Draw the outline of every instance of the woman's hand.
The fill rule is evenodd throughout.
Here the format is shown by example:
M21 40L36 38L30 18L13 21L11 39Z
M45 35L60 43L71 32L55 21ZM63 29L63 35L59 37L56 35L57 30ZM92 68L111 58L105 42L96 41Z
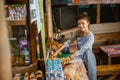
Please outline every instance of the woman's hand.
M70 54L70 58L72 59L77 56L76 55L74 52L71 56Z
M51 56L56 57L61 50L66 46L64 45L63 45Z
M68 62L70 61L77 55L73 54L69 56L70 57L64 58L62 60L62 64L70 63Z

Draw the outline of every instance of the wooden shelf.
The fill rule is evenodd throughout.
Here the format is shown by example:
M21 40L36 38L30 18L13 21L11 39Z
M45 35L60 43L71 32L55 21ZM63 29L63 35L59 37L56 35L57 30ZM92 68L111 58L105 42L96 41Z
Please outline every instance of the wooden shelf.
M7 5L12 4L28 4L29 2L29 0L5 0L5 4L9 4Z
M15 66L28 66L32 63L27 63L29 64L12 64L13 68Z
M120 1L118 0L113 0L115 1L107 0L109 1L104 2L106 1L82 1L84 2L80 1L79 3L70 3L66 5L70 6L77 5L81 5L94 4L120 4Z
M26 20L21 20L19 21L8 21L8 24L11 26L17 26L26 25Z
M71 6L84 5L97 4L120 4L120 0L106 0L108 1L100 0L91 0L87 1L81 1L78 3L69 3L57 4L53 4L52 7L58 7Z

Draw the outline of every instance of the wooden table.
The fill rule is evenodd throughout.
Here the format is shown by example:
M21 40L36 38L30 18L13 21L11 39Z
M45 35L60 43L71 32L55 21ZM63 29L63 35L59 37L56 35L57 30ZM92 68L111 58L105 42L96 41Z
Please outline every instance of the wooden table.
M116 44L118 45L113 45L105 46L101 46L100 49L107 54L108 58L108 64L111 65L111 58L114 57L120 57L120 44Z

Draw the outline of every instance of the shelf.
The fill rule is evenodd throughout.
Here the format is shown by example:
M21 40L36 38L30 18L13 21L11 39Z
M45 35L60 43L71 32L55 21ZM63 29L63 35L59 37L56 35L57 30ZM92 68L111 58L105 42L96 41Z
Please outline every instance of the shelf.
M8 24L11 26L17 26L26 25L26 20L21 20L19 21L8 21Z
M94 4L120 4L120 1L118 0L112 0L114 1L109 0L107 1L82 1L84 2L80 1L79 3L71 3L67 4L68 6L77 5L81 5Z
M5 0L5 4L9 4L7 5L12 4L28 4L29 2L29 0Z
M80 2L76 3L70 3L56 4L51 5L54 7L58 7L71 6L83 5L96 4L120 4L120 0L105 0L107 1L101 0L88 0L90 1L85 0L83 1L81 0Z
M27 64L12 64L12 67L19 66L29 66L31 64L29 63Z

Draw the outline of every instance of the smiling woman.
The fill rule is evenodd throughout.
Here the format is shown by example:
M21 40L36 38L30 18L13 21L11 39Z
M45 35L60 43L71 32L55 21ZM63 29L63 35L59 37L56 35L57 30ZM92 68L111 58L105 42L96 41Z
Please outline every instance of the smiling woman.
M79 16L78 21L78 26L83 33L86 29L86 32L89 32L89 29L90 19L87 14L87 13L84 12L84 13Z
M93 33L89 30L90 19L88 15L86 14L88 13L85 13L81 14L78 18L78 26L79 30L77 31L76 32L72 38L71 38L69 42L71 41L72 42L77 39L77 43L78 47L79 50L75 52L75 53L70 56L71 59L78 58L82 58L82 59L84 62L87 69L88 73L89 80L97 80L96 69L96 61L95 56L92 51L92 46L94 42L94 37Z
M71 59L75 60L73 59L79 58L83 60L87 69L89 80L97 80L96 69L96 61L95 56L92 51L92 47L94 42L94 36L93 34L89 29L90 20L88 15L86 14L88 13L85 13L81 14L78 18L78 30L74 33L70 39L64 42L64 47L68 47L70 43L75 41L76 39L77 41L78 50L74 53L70 55L70 56L65 59L67 59L71 60ZM53 55L54 57L57 55Z

